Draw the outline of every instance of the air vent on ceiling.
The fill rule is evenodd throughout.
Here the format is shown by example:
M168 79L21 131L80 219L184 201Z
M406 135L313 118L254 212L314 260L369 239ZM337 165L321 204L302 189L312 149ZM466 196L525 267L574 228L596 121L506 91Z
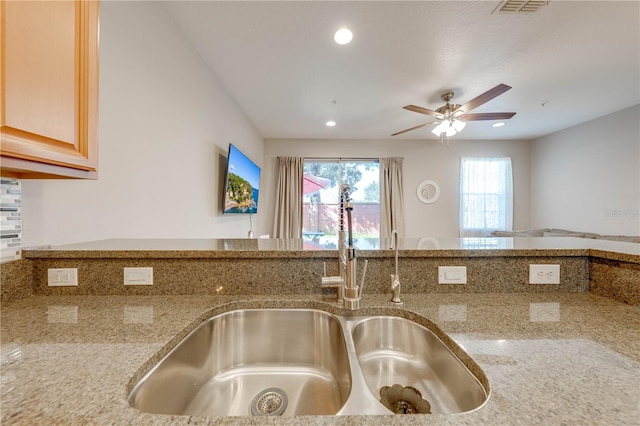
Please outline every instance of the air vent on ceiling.
M525 12L535 12L540 8L547 5L549 2L549 0L503 0L500 4L494 11L494 13Z

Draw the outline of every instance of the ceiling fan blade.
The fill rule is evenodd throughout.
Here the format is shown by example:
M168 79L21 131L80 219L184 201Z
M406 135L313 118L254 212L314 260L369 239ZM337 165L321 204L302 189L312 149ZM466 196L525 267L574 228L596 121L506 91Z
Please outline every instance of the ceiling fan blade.
M517 113L513 112L497 112L495 113L481 113L463 114L458 117L464 121L470 121L491 120L499 120L510 119Z
M443 114L439 113L435 111L424 108L419 106L412 105L408 105L402 108L404 108L404 109L415 112L427 115L432 116L439 119L443 117Z
M429 122L407 129L403 130L399 132L393 134L390 136L394 136L398 135L411 131L424 127L431 124L433 124L436 122Z
M504 84L499 84L499 85L487 91L473 99L456 109L456 111L460 111L467 112L472 110L489 101L507 91L512 87Z

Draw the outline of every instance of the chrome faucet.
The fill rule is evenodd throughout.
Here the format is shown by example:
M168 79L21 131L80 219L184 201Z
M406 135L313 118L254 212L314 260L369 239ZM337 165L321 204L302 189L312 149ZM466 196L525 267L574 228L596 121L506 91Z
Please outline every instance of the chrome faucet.
M354 310L359 309L362 292L368 264L368 260L365 260L360 286L356 284L357 273L356 270L356 252L353 244L352 217L351 213L353 209L350 197L351 190L348 184L343 184L340 188L340 201L339 220L338 243L338 255L339 276L326 276L326 263L324 267L324 275L322 278L322 288L331 287L337 288L337 297L339 302L342 301L345 309ZM348 243L345 243L344 216L346 210L347 218L347 229Z
M398 268L398 235L397 230L393 229L391 235L391 249L395 249L395 274L391 274L391 286L392 296L391 301L397 304L401 304L402 302L400 298L400 282Z

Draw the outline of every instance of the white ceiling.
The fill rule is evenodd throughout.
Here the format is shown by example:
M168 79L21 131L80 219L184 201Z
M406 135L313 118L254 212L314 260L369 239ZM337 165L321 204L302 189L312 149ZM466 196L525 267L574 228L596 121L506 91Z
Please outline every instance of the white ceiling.
M552 1L535 13L493 13L501 1L263 1L253 2L190 1L164 2L165 8L252 123L264 138L325 138L391 139L390 134L432 120L427 116L401 109L410 103L434 110L443 105L440 94L451 89L455 92L454 102L462 104L502 82L514 88L472 112L518 112L503 128L491 128L492 121L470 122L458 137L466 139L533 139L640 103L640 1ZM352 43L340 47L333 40L333 33L344 25L355 33ZM393 138L416 139L434 138L429 126ZM333 129L324 125L331 118L338 123Z

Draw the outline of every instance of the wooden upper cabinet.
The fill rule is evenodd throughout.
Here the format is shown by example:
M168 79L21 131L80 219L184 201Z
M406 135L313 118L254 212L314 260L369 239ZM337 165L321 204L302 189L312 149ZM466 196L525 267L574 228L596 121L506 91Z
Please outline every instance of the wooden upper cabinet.
M2 0L0 4L0 75L1 93L0 98L1 150L0 164L2 175L23 178L97 178L98 130L98 68L99 2L95 0L50 0L44 1L22 0Z

